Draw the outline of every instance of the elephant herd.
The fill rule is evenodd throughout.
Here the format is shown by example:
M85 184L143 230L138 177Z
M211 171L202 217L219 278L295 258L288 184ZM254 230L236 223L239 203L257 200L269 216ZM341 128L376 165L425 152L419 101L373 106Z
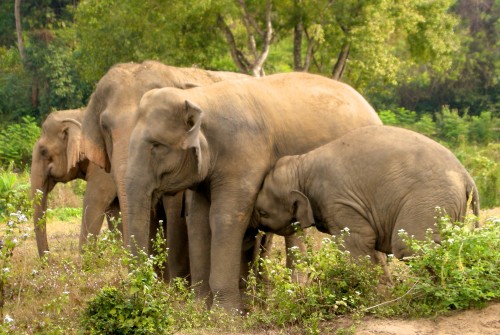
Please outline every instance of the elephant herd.
M441 205L453 219L459 219L465 214L468 198L472 199L476 214L479 207L475 185L466 171L449 151L426 137L406 130L383 126L376 112L360 94L346 84L308 73L287 73L255 78L241 74L168 66L152 61L114 65L99 81L85 109L53 112L43 123L41 136L34 148L31 174L33 195L38 189L44 192L40 203L35 205L35 231L40 257L48 250L46 227L40 220L47 205L47 195L57 183L82 178L88 181L83 206L80 248L84 245L89 234L98 235L104 217L117 216L120 209L124 243L135 255L140 250L151 252L151 239L162 222L165 227L168 248L169 277L189 277L199 297L211 297L215 303L229 311L243 309L239 284L242 270L248 260L245 240L253 241L257 228L288 236L287 246L297 243L290 225L298 220L304 228L313 225L330 234L348 226L352 237L345 246L356 254L392 253L400 257L408 255L404 243L397 237L397 230L404 228L420 238L434 223L434 208Z

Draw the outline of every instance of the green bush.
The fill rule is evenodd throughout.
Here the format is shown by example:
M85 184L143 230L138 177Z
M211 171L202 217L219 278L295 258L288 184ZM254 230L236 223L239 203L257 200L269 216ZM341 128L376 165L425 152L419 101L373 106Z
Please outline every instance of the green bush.
M447 107L443 107L441 111L435 114L436 118L436 122L437 134L438 138L452 145L457 145L463 143L467 140L468 128L468 123L466 122L466 118L461 118L456 110L451 110Z
M308 278L305 284L294 282L292 278L292 271L286 267L280 258L260 260L265 282L258 282L255 275L250 277L248 294L254 310L250 316L258 324L285 326L290 325L303 325L309 333L318 333L318 325L320 321L333 319L336 315L356 312L377 302L380 298L374 289L377 285L382 269L373 266L369 258L364 258L354 261L348 251L342 251L339 247L343 239L332 237L323 239L321 249L313 250L310 246L305 256L297 253L298 262L296 264L297 269Z
M484 147L468 146L461 146L452 150L472 176L477 186L480 198L480 203L482 208L491 208L500 206L500 143L491 143Z
M441 246L433 243L431 233L425 241L418 241L405 237L417 255L408 259L409 275L395 289L400 295L404 292L410 292L394 309L398 314L421 315L432 315L454 309L464 309L481 306L486 302L500 297L500 240L498 236L500 232L500 222L498 218L487 221L481 228L473 229L474 223L466 220L467 223L453 222L445 215L439 219L437 225L442 237Z
M0 164L6 166L12 162L17 168L26 168L31 162L32 151L35 143L40 136L40 130L34 118L30 116L23 116L20 123L12 123L0 130Z

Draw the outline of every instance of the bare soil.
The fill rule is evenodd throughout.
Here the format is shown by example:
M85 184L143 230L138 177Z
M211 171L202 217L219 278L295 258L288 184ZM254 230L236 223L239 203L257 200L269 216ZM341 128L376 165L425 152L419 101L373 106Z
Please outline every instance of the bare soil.
M463 335L496 335L500 334L500 302L490 304L485 308L478 310L457 311L445 316L441 316L434 319L417 319L413 320L391 319L384 319L366 318L359 323L354 334L359 335L373 335L371 334L383 335L454 335L458 334Z

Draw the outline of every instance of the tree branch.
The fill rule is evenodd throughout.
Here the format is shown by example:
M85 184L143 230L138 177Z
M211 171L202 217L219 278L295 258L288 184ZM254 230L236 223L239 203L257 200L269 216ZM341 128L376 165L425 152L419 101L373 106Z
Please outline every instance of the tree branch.
M263 37L263 43L262 50L258 58L254 62L252 70L255 76L259 77L264 75L263 65L268 55L273 35L272 21L271 20L272 1L268 0L266 7L266 19L265 24L266 28L265 33Z
M223 33L230 48L230 52L233 60L239 69L243 73L249 73L249 63L246 59L244 55L238 50L234 36L231 30L224 20L222 16L218 13L217 21L219 26Z
M350 47L348 42L346 42L343 46L341 51L339 54L338 59L335 65L334 66L332 73L332 78L336 80L341 80L341 78L345 69L347 60L349 55L349 51Z

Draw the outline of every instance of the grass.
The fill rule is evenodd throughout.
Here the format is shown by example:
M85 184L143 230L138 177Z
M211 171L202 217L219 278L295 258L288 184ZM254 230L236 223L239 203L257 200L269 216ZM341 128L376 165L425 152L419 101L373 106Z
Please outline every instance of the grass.
M247 318L230 316L217 310L207 311L202 304L193 298L193 293L181 283L169 286L155 279L155 259L145 259L135 271L130 271L130 260L116 235L105 229L96 243L90 244L84 256L79 254L78 245L82 183L78 181L56 187L49 200L49 207L55 208L48 217L47 228L51 252L47 259L38 259L30 218L19 219L12 227L7 222L16 218L4 213L1 221L0 232L5 244L0 253L0 284L5 297L1 312L0 334L102 334L102 328L91 328L110 324L106 320L116 317L118 325L130 325L118 331L114 330L107 333L122 334L164 333L201 334L240 333L300 334L337 333L348 334L354 331L355 324L363 315L411 317L442 314L454 309L463 309L482 305L487 301L500 298L500 247L498 237L500 233L500 208L483 211L481 229L471 231L460 225L441 225L448 239L443 249L426 242L415 246L425 251L424 256L405 263L394 260L390 263L396 284L379 291L375 290L378 274L371 264L354 263L322 234L314 230L309 230L308 255L300 261L300 268L309 278L307 285L292 282L289 271L284 266L284 242L278 237L271 259L263 261L262 267L267 274L268 281L264 283L257 281L255 275L249 278L246 300L251 312ZM13 177L2 174L2 184L10 202L16 202L13 206L3 203L5 209L12 211L25 209L29 214L26 199L27 173ZM485 175L490 180L494 180L495 173ZM478 165L478 171L484 171L483 165Z
M82 332L82 318L91 301L95 301L105 287L117 288L126 295L120 301L130 303L127 297L138 297L137 292L130 294L132 287L149 287L142 303L157 303L169 313L165 333L181 332L187 334L224 333L257 333L264 331L277 333L314 334L338 328L338 324L324 321L331 320L344 320L342 315L349 315L354 319L364 314L365 309L396 298L395 302L372 309L370 313L384 316L397 315L412 316L442 313L448 308L457 308L450 305L440 307L439 311L431 310L435 292L432 278L418 279L407 265L395 261L391 263L397 284L387 296L377 295L373 289L376 273L370 265L348 264L337 248L325 248L326 235L311 230L310 256L302 264L302 268L309 276L309 282L307 286L292 283L282 261L284 254L282 242L279 238L272 259L265 262L267 271L274 274L265 285L250 281L249 301L252 314L246 318L233 317L205 310L193 299L191 291L182 286L169 286L149 278L154 272L151 267L140 268L140 274L130 275L127 270L127 263L119 240L106 229L100 240L82 257L78 252L79 218L75 217L61 221L54 217L48 221L49 238L51 250L48 260L40 260L37 256L33 235L14 249L10 276L5 287L6 303L3 309L3 332L9 334L96 334L100 332ZM497 222L484 237L489 240L500 232L500 218L496 212L488 222ZM499 277L498 261L490 264L490 274ZM456 259L449 255L446 269L457 269ZM483 247L489 258L499 256L498 248L489 251ZM413 289L413 294L405 295L418 280L427 284ZM491 286L491 298L499 298L498 286ZM367 282L354 287L352 283L362 278ZM345 328L341 332L347 332L353 324L344 322ZM479 282L466 289L477 289ZM327 273L341 269L342 273ZM453 290L453 283L448 288ZM467 304L458 308L471 306Z

